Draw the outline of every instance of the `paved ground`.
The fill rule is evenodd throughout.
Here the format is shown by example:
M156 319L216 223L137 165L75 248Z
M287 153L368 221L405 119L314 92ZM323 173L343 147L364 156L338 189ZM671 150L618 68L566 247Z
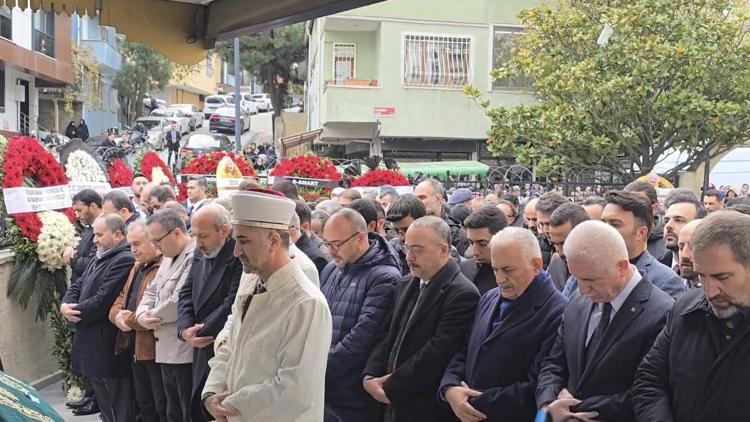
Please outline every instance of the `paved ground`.
M78 422L96 422L100 421L99 415L81 416L77 416L73 415L72 411L65 406L67 400L65 397L61 387L61 383L55 383L39 391L42 396L65 421Z
M241 140L243 148L252 143L260 144L265 143L272 143L272 113L262 113L252 116L251 121L251 127L249 131L242 133ZM205 134L209 133L209 124L208 120L204 120L204 126L191 133ZM167 161L167 151L163 150L159 154L166 164ZM224 133L231 138L235 137L233 133ZM190 134L183 136L183 140L187 140Z

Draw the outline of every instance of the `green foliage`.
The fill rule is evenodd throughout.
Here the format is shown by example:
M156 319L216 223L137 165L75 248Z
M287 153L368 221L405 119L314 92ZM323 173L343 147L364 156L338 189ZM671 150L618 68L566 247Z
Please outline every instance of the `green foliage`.
M545 173L562 167L581 166L605 166L621 176L632 177L650 172L667 151L681 151L683 159L665 175L671 177L688 168L709 151L712 157L727 151L746 140L750 133L750 52L747 36L750 21L744 0L562 0L552 5L543 5L521 12L520 19L527 26L510 61L491 73L494 78L531 77L538 102L508 108L491 106L476 88L468 87L465 92L480 105L491 120L490 149L495 154L513 154L520 163L536 164L539 172ZM599 46L596 42L607 23L615 30L605 46Z
M297 75L294 65L305 60L307 56L307 48L304 37L305 23L299 23L271 31L248 36L240 38L240 50L241 68L258 77L266 92L271 95L275 114L279 115L284 106L285 100L292 84L296 84L303 75ZM233 69L233 43L228 43L217 45L217 52L228 60L229 67Z
M64 93L64 110L69 113L73 113L73 103L77 100L81 100L87 105L96 108L102 108L101 100L98 94L101 84L101 77L97 63L90 48L80 46L73 44L71 48L71 64L73 69L74 83L66 87Z
M174 63L148 46L142 44L127 42L123 42L119 48L123 58L122 66L115 79L113 85L120 95L127 99L127 108L130 116L134 111L136 117L140 115L143 108L142 103L145 94L151 91L163 89L170 81L176 68Z

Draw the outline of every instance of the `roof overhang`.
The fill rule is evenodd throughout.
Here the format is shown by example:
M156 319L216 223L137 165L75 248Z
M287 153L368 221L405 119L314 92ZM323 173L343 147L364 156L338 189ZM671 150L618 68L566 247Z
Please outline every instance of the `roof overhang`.
M355 142L371 142L379 137L380 131L380 122L326 122L323 126L319 139L316 143L331 144L335 144Z
M25 9L30 6L34 10L42 10L70 14L76 12L82 15L99 16L101 25L114 27L129 40L149 45L172 60L181 64L192 65L206 58L206 50L213 48L217 41L224 41L234 37L256 33L380 2L384 0L168 0L59 0L42 2L41 0L6 0L8 5L16 1L19 8Z

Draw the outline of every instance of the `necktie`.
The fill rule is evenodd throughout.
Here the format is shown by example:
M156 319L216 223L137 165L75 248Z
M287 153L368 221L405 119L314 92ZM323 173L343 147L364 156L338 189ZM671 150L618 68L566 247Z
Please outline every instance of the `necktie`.
M586 348L586 366L588 366L604 336L606 330L609 324L611 315L612 307L610 303L604 303L603 308L599 322Z

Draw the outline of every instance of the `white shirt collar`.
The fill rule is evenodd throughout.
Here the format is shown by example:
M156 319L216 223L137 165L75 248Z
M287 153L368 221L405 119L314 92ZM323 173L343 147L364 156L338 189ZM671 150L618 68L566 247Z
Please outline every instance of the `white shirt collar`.
M625 287L610 303L613 310L612 315L613 317L634 289L642 279L641 275L637 268L631 264L630 266L633 271L633 274Z

